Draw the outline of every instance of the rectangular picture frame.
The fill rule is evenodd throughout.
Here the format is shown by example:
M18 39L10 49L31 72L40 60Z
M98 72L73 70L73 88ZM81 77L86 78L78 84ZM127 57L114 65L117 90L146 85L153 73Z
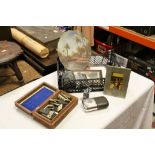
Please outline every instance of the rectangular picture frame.
M87 79L98 79L102 78L102 71L100 70L82 70L80 71L73 71L73 72L75 79L75 80L79 80L82 79L80 80Z
M128 86L131 70L132 69L126 68L117 67L111 66L107 66L106 69L106 76L104 90L104 94L113 96L118 97L125 98L126 96Z
M116 53L115 52L116 59L118 63L121 67L127 67L128 59Z

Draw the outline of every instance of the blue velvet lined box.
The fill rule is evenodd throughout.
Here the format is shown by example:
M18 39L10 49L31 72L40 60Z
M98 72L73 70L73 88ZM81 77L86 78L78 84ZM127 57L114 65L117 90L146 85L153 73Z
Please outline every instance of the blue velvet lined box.
M39 122L49 128L55 128L69 113L73 108L77 105L78 101L77 97L71 95L67 93L62 90L57 89L49 84L44 82L29 92L25 94L25 95L15 102L15 104L16 106L32 116L35 120ZM55 116L51 119L49 119L39 113L39 110L43 108L49 104L49 100L52 98L57 98L57 97L60 93L67 94L65 95L70 96L71 100L71 101L58 112L56 116Z
M21 109L30 114L38 107L43 103L49 98L52 97L52 96L57 89L44 82L44 83L41 84L37 87L28 93L20 99L15 103L17 107L21 108Z
M24 101L21 105L31 111L35 110L36 108L37 107L42 103L50 96L53 94L53 91L50 89L46 87L42 87L39 91L35 93L30 97Z

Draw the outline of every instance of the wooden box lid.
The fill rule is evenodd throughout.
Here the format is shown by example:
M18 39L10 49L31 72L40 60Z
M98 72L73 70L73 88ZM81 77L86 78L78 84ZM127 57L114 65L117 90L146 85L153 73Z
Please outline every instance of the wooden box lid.
M49 98L54 94L57 89L58 91L58 89L52 86L45 82L42 83L33 89L22 97L15 102L15 104L16 106L24 111L29 114L32 114L33 111L45 101Z

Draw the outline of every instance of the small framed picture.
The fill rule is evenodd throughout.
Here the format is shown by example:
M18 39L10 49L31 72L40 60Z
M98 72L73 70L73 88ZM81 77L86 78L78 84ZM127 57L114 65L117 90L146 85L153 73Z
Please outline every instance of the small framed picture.
M130 77L131 69L125 68L116 67L112 66L107 66L106 76L104 90L104 94L110 95L112 96L125 98L128 86L129 79Z
M128 59L120 55L115 53L116 59L119 65L123 67L127 67Z
M83 71L73 71L73 72L75 79L75 80L86 79L97 79L102 78L102 71L100 70L87 70Z

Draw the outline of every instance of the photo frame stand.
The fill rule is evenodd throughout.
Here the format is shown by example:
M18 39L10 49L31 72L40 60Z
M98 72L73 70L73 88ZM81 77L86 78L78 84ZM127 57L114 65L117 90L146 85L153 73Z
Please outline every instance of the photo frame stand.
M72 80L68 78L62 78L64 77L63 75L67 72L64 67L62 63L61 63L59 59L57 59L57 63L58 85L59 89L63 90L70 93L82 92L86 89L89 88L90 90L90 92L97 91L103 91L105 80L105 78L86 79L80 79ZM91 56L90 62L90 66L104 66L106 65L105 61L102 56Z

